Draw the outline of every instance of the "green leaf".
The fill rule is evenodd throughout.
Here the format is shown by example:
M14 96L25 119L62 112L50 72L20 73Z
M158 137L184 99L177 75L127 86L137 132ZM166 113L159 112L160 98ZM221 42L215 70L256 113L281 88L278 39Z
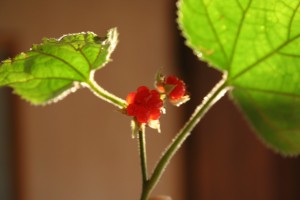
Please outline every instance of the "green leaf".
M227 85L232 87L231 96L242 109L260 136L272 148L286 155L295 155L300 153L300 8L300 0L184 0L180 0L179 5L179 23L188 44L202 60L206 61L215 68L224 72L227 77Z
M29 51L18 55L14 58L3 61L0 66L0 86L9 86L13 88L15 92L25 99L35 104L42 104L54 102L61 99L71 92L76 91L83 83L90 83L93 79L94 71L103 67L106 63L110 61L110 56L114 49L117 43L118 34L116 29L111 29L104 39L91 32L65 35L58 39L44 39L42 44L37 45L33 45Z

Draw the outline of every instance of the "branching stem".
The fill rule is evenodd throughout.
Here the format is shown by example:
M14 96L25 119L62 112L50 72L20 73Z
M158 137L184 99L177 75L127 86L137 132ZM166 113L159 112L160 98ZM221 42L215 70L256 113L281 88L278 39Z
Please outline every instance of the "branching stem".
M138 140L140 157L143 187L141 196L140 200L147 200L151 192L158 182L162 175L165 169L174 155L181 146L186 139L191 133L194 128L199 122L208 110L227 92L228 88L226 78L223 78L211 91L203 100L201 104L197 106L194 112L190 118L180 131L175 137L167 148L158 162L150 178L148 178L147 169L146 144L145 137L145 133L144 129L139 130L138 135ZM94 80L90 80L85 83L88 87L95 95L121 109L126 107L127 105L126 101L112 94L100 87Z
M146 185L143 187L143 191L140 200L147 200L150 193L157 184L165 169L174 155L181 146L186 139L191 133L193 129L199 122L207 111L226 93L228 89L227 85L226 78L223 78L211 91L203 100L201 104L197 107L191 117L180 131L175 137L165 151L157 164L151 176L148 180Z

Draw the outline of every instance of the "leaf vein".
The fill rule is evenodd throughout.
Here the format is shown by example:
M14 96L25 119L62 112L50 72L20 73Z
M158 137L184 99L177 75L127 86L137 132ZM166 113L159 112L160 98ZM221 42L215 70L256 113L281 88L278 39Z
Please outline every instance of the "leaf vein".
M290 36L293 22L295 18L297 11L298 10L300 5L300 1L299 1L296 7L293 11L292 15L289 21L288 28L287 38L290 39Z
M221 49L221 51L223 55L226 60L227 61L228 61L228 57L224 48L223 44L222 44L218 34L217 33L216 29L213 24L207 9L207 7L206 7L204 2L203 1L203 0L202 1L202 2L204 6L205 14L209 24L216 39L218 44Z
M296 54L287 53L279 52L277 53L280 55L290 57L300 58L300 55Z
M99 50L95 59L92 64L92 68L93 66L96 67L95 65L100 55L101 54L103 49L102 48L102 43L99 48Z
M250 90L256 92L266 93L278 95L285 96L289 97L298 98L300 99L300 94L296 94L285 92L270 90L268 89L254 88L242 86L234 86L234 88L244 90Z
M84 75L85 74L83 74L71 64L67 61L59 57L52 54L47 53L37 50L32 50L32 52L35 52L39 54L51 57L58 60L62 62L68 66L72 69L80 76L84 79L86 79Z
M250 0L248 3L248 4L245 10L242 11L242 17L238 26L237 32L235 37L232 50L229 61L228 67L228 71L230 74L231 67L234 57L235 52L237 45L240 35L242 28L244 23L245 17L249 9L252 2L252 0ZM238 4L240 4L239 0L237 0Z
M278 53L280 50L291 42L299 38L300 36L300 34L299 34L280 45L275 49L274 49L270 52L253 63L247 67L242 70L230 79L231 82L240 77L247 72L258 65L260 63L264 61L276 53Z
M86 61L89 67L89 71L93 70L92 69L92 66L90 62L83 51L82 50L80 47L79 52L83 57Z
M8 83L6 84L9 85L21 83L24 83L36 80L60 80L65 81L76 82L72 79L61 77L31 77L33 78L28 78L24 80L19 80Z

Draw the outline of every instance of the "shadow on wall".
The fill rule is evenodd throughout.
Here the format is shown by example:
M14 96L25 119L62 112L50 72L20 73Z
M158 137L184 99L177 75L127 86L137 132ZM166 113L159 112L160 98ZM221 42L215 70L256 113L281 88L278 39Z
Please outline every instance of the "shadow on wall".
M14 109L13 108L13 100L11 94L11 90L8 88L0 88L0 199L7 200L13 200L17 198L16 192L17 192L16 186L17 183L15 171L16 171L15 164L16 166L15 153L15 132L13 124ZM0 37L0 60L3 60L13 55L14 51L14 44L11 36L10 36L1 32Z

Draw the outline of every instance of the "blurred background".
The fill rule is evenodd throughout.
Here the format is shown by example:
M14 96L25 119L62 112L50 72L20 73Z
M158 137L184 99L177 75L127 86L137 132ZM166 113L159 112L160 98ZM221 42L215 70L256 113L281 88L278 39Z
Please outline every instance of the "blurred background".
M88 90L82 89L56 104L38 107L33 106L12 94L9 88L0 88L0 200L119 200L138 200L141 187L141 182L139 162L136 140L131 139L130 121L128 117L122 115L112 106L96 98ZM96 73L96 81L106 89L123 98L140 85L153 86L155 72L161 69L166 74L175 74L186 81L192 98L190 102L180 108L168 107L167 112L161 119L162 134L158 134L154 131L147 129L149 168L153 168L160 154L207 92L220 80L221 74L201 63L185 45L176 24L176 0L154 0L150 1L136 0L54 0L50 1L36 0L0 0L0 58L13 57L17 53L28 50L35 43L40 43L43 37L59 37L64 34L85 31L92 31L103 37L109 28L117 27L120 33L119 42L116 51L112 54L113 61ZM284 158L266 148L253 132L228 97L224 98L216 104L199 125L172 161L158 186L153 193L173 196L173 200L282 200L293 200L300 199L300 160L295 158Z

